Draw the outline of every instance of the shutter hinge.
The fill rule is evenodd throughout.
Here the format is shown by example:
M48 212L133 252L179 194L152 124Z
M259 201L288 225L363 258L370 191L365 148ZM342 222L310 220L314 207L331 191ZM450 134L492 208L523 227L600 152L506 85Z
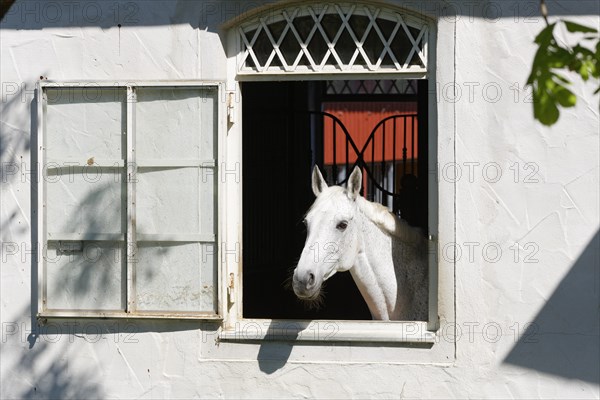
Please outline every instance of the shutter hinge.
M227 111L228 123L233 125L236 121L236 111L234 106L235 102L235 96L234 92L228 92L227 97Z
M227 288L228 292L229 303L233 304L234 302L235 304L235 275L233 272L229 274L228 289Z

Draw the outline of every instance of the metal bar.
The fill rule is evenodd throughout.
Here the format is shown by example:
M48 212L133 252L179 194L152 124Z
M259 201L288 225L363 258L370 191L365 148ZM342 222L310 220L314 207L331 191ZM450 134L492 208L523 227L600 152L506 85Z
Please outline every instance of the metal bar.
M385 118L378 122L378 123L372 131L363 148L361 152L361 153L365 151L367 148L370 141L374 135L376 131L382 124L391 119L396 118L411 116L417 114L406 114L404 115L393 115Z
M382 163L381 167L382 171L382 185L385 189L386 187L386 183L385 164L386 166L385 159L385 136L386 132L385 128L386 126L385 122L382 126Z
M344 179L347 179L350 173L349 168L349 141L348 137L346 137L345 144L345 172L346 178Z
M309 114L314 114L319 115L326 116L330 118L335 121L339 122L341 128L350 144L357 155L356 165L360 165L364 162L362 154L367 145L366 143L362 153L358 148L344 125L335 115L326 112L318 111L308 111ZM338 183L343 184L348 178L349 174L344 181Z
M415 170L414 172L415 164L414 142L415 136L415 118L413 115L411 118L412 125L411 128L411 174L415 176Z
M407 118L405 117L403 118L404 122L404 128L403 132L404 136L403 147L403 175L406 175L406 171L407 151L407 142L406 144L407 138Z
M406 125L406 117L414 114L408 114L406 115L400 115L390 116L385 118L378 123L372 131L363 148L358 154L360 158L359 162L361 162L364 167L365 173L367 178L371 180L371 185L376 187L379 190L386 194L394 196L395 194L389 192L378 183L373 171L372 172L373 165L373 161L371 161L371 169L368 165L363 156L368 149L368 145L375 145L370 142L375 141L375 134L378 128L389 119L399 118L403 117Z
M375 165L375 134L371 137L373 138L372 143L372 152L371 157L372 155L371 162L371 170L374 171ZM371 198L374 202L375 198L374 187L374 183L375 179L371 179L371 188L370 192L372 197Z
M394 118L393 121L393 182L392 191L395 195L396 193L396 163L397 165L396 156L396 146L397 124L397 118ZM395 213L396 213L395 204L393 207Z
M336 145L336 123L334 120L333 125L333 133L332 137L333 143L333 160L332 173L333 177L332 182L337 185L337 161L336 154L337 150Z

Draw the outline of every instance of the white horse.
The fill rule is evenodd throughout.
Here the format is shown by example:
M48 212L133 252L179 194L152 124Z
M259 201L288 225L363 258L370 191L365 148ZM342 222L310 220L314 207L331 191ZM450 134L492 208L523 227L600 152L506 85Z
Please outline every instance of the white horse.
M427 280L427 243L420 230L412 227L392 214L382 205L370 202L359 195L362 181L361 168L355 167L349 178L347 188L336 186L328 187L316 165L312 175L312 188L316 198L304 221L307 227L307 239L299 261L292 278L292 286L296 295L303 300L315 300L320 298L322 283L339 271L349 271L367 304L374 320L427 320L428 287Z

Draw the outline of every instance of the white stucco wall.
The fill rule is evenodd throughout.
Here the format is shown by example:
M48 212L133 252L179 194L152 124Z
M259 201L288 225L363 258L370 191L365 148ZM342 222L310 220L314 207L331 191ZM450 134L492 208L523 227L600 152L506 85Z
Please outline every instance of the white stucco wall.
M64 2L18 1L2 22L0 60L2 92L0 126L2 267L1 272L1 398L56 398L323 397L546 397L599 398L599 386L599 167L599 127L597 83L585 85L574 78L578 106L562 112L559 122L550 129L534 122L525 84L535 49L532 40L544 25L537 11L537 2L449 2L458 15L449 18L438 3L405 2L409 6L439 17L440 32L453 34L454 58L439 59L448 49L436 49L438 70L453 71L453 80L438 74L438 108L454 113L451 124L437 126L444 131L438 149L455 148L455 165L441 164L437 172L441 194L445 184L455 188L456 244L462 251L448 275L453 277L449 313L432 348L353 344L241 343L215 343L214 326L194 321L83 320L51 321L46 327L36 328L33 303L37 302L31 229L36 213L31 177L32 136L37 126L34 86L41 75L56 80L201 79L227 81L226 39L220 25L265 2ZM597 1L562 1L549 3L551 19L558 15L592 26L599 26ZM441 255L448 254L450 243L439 243ZM443 360L431 355L448 354Z

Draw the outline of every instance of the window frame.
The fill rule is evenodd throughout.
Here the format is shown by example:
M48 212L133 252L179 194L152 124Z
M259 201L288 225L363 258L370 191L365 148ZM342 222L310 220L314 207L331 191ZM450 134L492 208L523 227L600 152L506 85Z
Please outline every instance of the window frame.
M189 319L221 321L224 314L224 288L222 284L223 265L220 261L222 236L224 230L225 210L222 206L225 194L222 180L218 179L220 171L220 162L225 158L224 125L226 109L224 105L224 83L219 81L166 80L156 81L147 80L133 81L69 80L54 81L44 79L37 82L37 162L42 168L38 168L37 193L38 210L37 221L37 243L42 246L42 250L38 252L37 275L38 318L129 318L152 319ZM47 309L47 265L45 253L48 243L46 216L47 212L47 192L45 175L47 162L45 151L46 147L46 121L47 103L46 90L54 88L83 88L87 87L106 89L125 89L126 93L125 101L126 137L126 158L121 167L124 175L137 171L134 152L136 88L185 88L194 89L211 88L216 90L215 110L215 127L214 138L216 147L213 170L216 194L215 215L216 220L214 240L216 271L216 313L189 311L139 311L129 307L135 296L135 263L129 255L130 244L138 241L135 230L135 208L131 206L135 199L135 180L126 179L126 197L127 227L123 240L123 257L127 259L122 261L127 281L124 285L125 310L105 310ZM196 243L207 243L204 239ZM86 166L83 158L81 166Z
M222 27L227 30L227 88L239 94L241 81L382 79L428 79L429 110L428 114L429 138L429 195L428 199L429 215L428 249L429 267L429 321L359 321L325 320L261 319L243 317L243 290L241 286L243 267L241 260L230 267L229 272L237 275L234 298L241 299L227 308L223 323L217 334L219 340L237 342L267 341L346 342L380 342L400 344L431 345L439 342L441 327L456 318L454 278L455 261L442 258L440 243L454 243L456 235L455 183L441 182L438 178L438 165L455 162L454 136L456 131L455 104L450 102L439 103L439 82L449 82L455 79L454 63L441 65L436 61L440 59L455 60L454 34L457 22L451 19L441 20L406 9L398 9L397 12L409 14L427 24L427 72L406 71L402 72L379 71L359 72L355 71L321 72L286 72L262 71L252 72L240 70L240 55L244 51L238 29L259 20L262 15L269 15L279 11L271 8L260 8L245 15L243 20L234 19ZM243 96L236 104L238 120L229 127L228 135L229 147L242 154L241 104ZM230 202L238 201L235 224L237 228L236 240L240 243L243 252L242 231L242 188L231 194ZM441 362L448 360L453 349L443 345L434 355ZM326 332L331 324L335 325L335 334L331 335ZM376 6L388 8L389 6L378 4Z
M354 342L398 343L420 345L430 345L439 341L437 334L440 324L438 313L438 271L439 267L438 252L438 206L437 202L438 188L438 181L431 175L432 167L437 161L436 134L437 134L435 110L430 109L428 114L430 167L429 192L429 219L428 248L429 284L428 321L321 320L270 319L266 318L243 318L243 264L241 260L236 264L229 264L229 273L234 273L239 284L234 287L235 293L231 298L238 299L228 311L218 334L218 339L222 341L241 342L266 341L291 341L315 343ZM243 242L242 203L243 179L239 196L239 241L243 253ZM344 80L356 78L348 75L316 74L311 79L328 80ZM242 127L231 127L235 133L232 137L239 135L239 142L229 147L238 147L242 153ZM264 81L264 77L238 76L235 82ZM276 80L299 80L296 74L278 76ZM236 112L240 122L244 118L241 109L242 98L234 105L240 109ZM436 83L429 80L429 92L434 93ZM389 75L391 79L405 78L402 74ZM366 78L376 78L372 75ZM377 79L383 76L378 74Z

